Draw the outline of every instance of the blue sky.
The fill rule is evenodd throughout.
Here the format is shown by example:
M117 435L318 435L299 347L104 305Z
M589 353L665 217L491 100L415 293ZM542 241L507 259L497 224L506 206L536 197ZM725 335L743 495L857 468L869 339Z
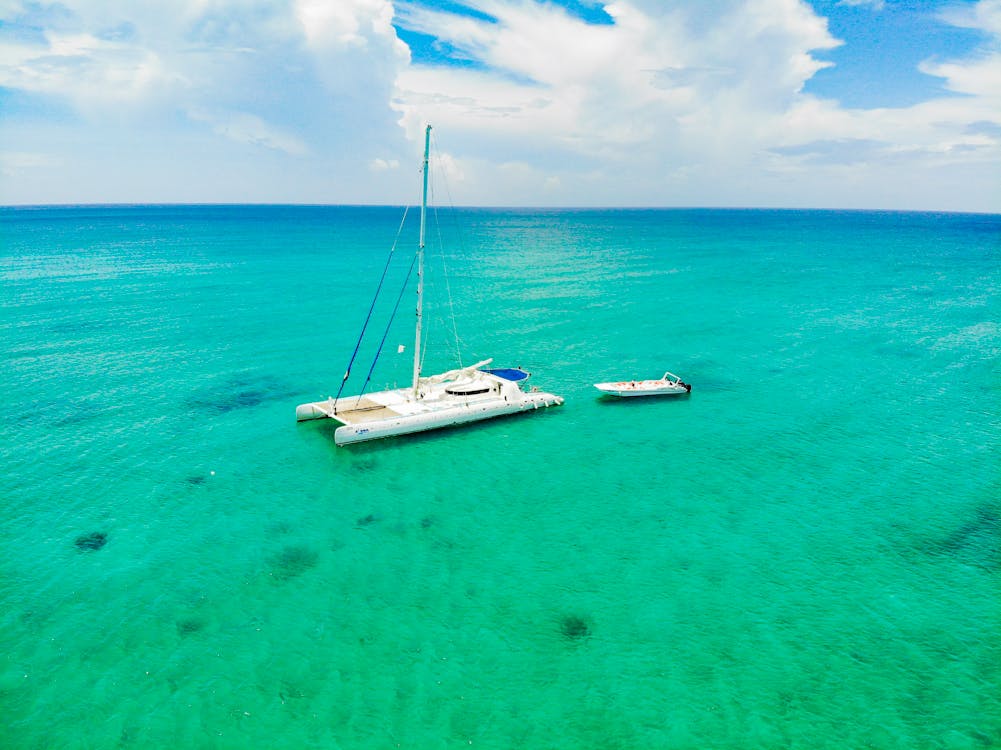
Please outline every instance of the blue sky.
M606 3L581 0L178 0L169 4L105 0L0 0L0 203L187 202L403 203L414 197L423 123L433 122L454 202L481 205L595 206L749 206L1001 211L1001 0L618 0Z
M846 106L865 108L910 106L947 93L943 79L922 72L920 64L927 59L963 59L975 54L979 45L990 43L987 35L976 29L957 27L945 22L939 15L952 5L940 2L889 2L877 5L869 3L850 5L835 1L811 3L815 10L827 18L830 33L845 43L817 57L832 62L832 66L819 72L806 84L805 91L817 96L835 98Z

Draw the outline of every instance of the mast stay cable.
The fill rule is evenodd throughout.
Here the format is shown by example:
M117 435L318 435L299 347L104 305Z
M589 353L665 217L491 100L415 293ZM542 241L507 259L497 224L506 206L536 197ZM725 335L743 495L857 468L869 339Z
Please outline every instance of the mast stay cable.
M365 393L372 376L377 363L380 356L403 297L408 285L418 258L418 254L415 254L401 288L389 320L367 376L360 393L359 398Z
M444 249L444 244L437 200L433 205L435 227L438 237L438 246L440 253L452 332L454 339L455 354L459 367L462 368L462 347L460 341L448 271ZM452 196L446 170L439 165L436 172L439 182L443 185L447 200L447 204L453 211L453 220L455 205ZM441 152L436 135L433 136L436 154ZM461 246L462 237L459 233L458 238Z
M380 294L407 217L410 206L406 206L396 237L390 250L379 282L353 352L334 401L334 411L348 379L353 365L373 313L375 306Z

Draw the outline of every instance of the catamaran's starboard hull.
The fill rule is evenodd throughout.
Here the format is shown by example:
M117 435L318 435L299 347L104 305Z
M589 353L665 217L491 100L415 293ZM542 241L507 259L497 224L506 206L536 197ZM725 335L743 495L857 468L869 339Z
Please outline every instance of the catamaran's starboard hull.
M516 414L563 404L563 399L555 395L537 392L525 395L524 400L519 403L496 402L492 403L471 403L429 413L403 416L353 425L342 425L335 430L335 443L340 446L361 442L446 428L508 415Z

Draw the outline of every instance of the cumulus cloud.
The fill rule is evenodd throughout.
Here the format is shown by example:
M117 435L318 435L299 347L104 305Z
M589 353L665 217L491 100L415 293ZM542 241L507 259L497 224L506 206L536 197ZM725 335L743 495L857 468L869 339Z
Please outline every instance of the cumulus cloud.
M980 0L972 5L959 5L946 7L941 12L941 17L951 24L956 26L980 30L992 36L992 43L996 47L1001 36L1001 0Z
M398 169L400 165L399 161L395 159L374 158L370 163L370 168L377 171L383 171L393 169Z
M178 81L179 77L168 70L156 52L116 40L113 36L102 38L85 31L68 32L46 31L41 39L16 39L0 47L0 86L52 95L66 96L82 108L109 107L139 101L153 88L167 86Z
M289 0L179 0L169 3L135 3L122 0L66 0L52 4L6 1L0 8L0 86L48 102L66 102L77 117L74 128L91 130L98 137L110 130L109 123L132 122L136 140L169 127L174 135L193 128L205 139L220 138L253 150L262 148L295 157L326 152L332 160L364 167L376 152L405 143L389 103L396 73L410 58L392 26L392 4L387 0ZM341 152L330 149L335 139ZM196 149L211 148L208 140Z
M604 6L613 24L593 25L555 5L522 0L478 0L471 4L480 16L457 15L417 5L404 6L400 22L412 31L433 33L460 54L480 63L479 67L410 67L399 76L396 102L409 133L416 134L422 121L429 118L461 138L472 138L473 131L494 140L498 163L517 157L552 171L572 162L582 174L603 169L633 174L637 195L628 201L642 200L639 191L662 184L664 173L680 167L697 155L714 163L747 155L748 143L757 141L769 120L794 105L805 82L825 64L810 53L838 45L822 19L797 0L720 0L710 3L620 1Z
M252 99L259 93L246 79L269 67L274 71L260 83L272 85L282 72L317 73L339 83L362 80L353 91L374 80L364 73L374 68L392 73L395 65L406 61L406 48L399 42L391 25L392 7L388 0L339 0L336 4L319 0L297 0L288 4L271 0L181 0L168 4L140 4L86 0L68 0L43 12L35 4L22 4L20 13L7 13L24 28L37 27L48 28L40 38L11 47L21 52L7 69L13 86L67 93L92 71L118 91L148 91L158 85L156 70L164 77L184 82L187 99L210 99L213 94L227 91ZM46 74L54 66L64 69L67 74L57 78Z
M939 98L907 109L856 110L803 93L806 82L828 64L816 54L843 44L830 33L825 19L799 0L715 0L703 4L668 0L618 0L603 6L614 23L593 25L555 5L524 0L470 0L475 14L457 14L416 4L402 5L399 22L410 30L435 36L457 55L474 63L466 66L411 66L400 73L395 105L413 139L425 119L440 123L460 145L477 142L477 174L487 173L484 157L496 166L492 190L504 185L502 166L519 160L531 165L533 184L563 185L563 202L579 203L604 182L616 185L616 203L716 203L731 200L734 189L746 189L742 203L764 198L794 205L856 200L869 177L875 190L863 200L887 200L888 168L894 179L928 183L935 170L963 169L998 158L998 143L989 129L969 130L970 123L1000 122L1001 71L991 45L997 43L1001 0L986 0L942 16L947 22L983 30L995 40L966 59L924 62L921 70L944 78L946 88L967 96ZM916 203L932 200L933 188Z

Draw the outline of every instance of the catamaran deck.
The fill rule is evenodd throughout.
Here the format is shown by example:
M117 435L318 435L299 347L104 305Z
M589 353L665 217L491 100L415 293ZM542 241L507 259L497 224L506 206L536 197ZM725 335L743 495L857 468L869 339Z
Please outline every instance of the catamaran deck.
M315 418L330 417L344 424L358 424L382 420L400 416L400 413L383 404L378 403L364 396L358 401L346 400L336 404L333 399L303 404L297 408L297 420L302 421Z

